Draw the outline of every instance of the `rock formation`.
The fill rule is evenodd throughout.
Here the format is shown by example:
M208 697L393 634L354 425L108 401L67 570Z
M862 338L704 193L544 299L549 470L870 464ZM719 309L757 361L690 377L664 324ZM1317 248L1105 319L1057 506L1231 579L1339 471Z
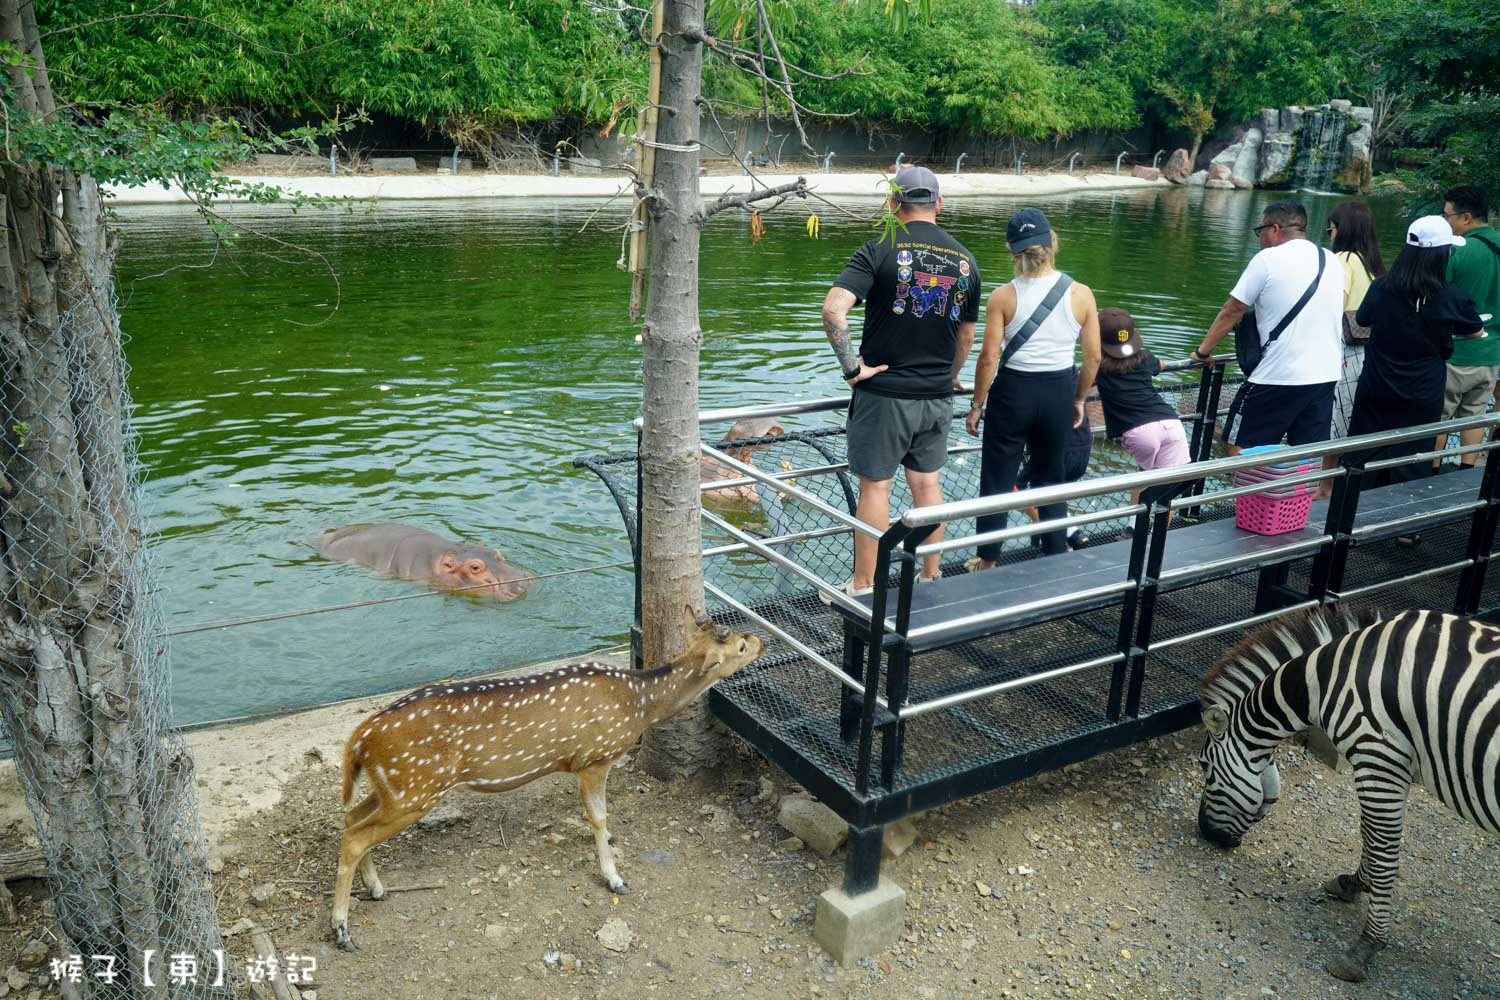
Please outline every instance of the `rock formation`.
M1255 121L1237 131L1235 141L1212 159L1206 181L1213 186L1309 189L1362 193L1369 191L1372 176L1371 147L1373 113L1370 108L1353 106L1348 100L1334 100L1320 107L1306 108L1263 109Z

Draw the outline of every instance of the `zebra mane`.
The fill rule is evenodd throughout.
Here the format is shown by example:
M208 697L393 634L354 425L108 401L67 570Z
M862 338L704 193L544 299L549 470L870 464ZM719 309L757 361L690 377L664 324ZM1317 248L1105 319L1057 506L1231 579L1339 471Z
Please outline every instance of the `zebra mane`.
M1200 682L1200 702L1205 706L1216 704L1227 708L1242 699L1257 684L1277 668L1298 656L1380 621L1382 615L1377 610L1331 607L1316 607L1305 611L1274 619L1263 624L1228 651L1209 669Z

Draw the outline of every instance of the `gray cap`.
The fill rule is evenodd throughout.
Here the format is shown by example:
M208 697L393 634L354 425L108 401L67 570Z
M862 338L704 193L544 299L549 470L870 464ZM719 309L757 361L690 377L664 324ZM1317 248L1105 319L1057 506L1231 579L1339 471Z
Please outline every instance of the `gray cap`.
M937 177L930 169L919 166L909 166L900 170L894 180L900 190L892 197L904 204L928 204L935 203L940 195Z

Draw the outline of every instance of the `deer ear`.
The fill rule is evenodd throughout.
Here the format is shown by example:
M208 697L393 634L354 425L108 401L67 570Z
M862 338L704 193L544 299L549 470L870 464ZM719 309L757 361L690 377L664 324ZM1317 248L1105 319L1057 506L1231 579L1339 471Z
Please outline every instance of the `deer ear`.
M1308 728L1304 733L1307 752L1321 763L1335 772L1339 771L1342 761L1342 757L1326 732L1319 728Z
M1229 717L1223 708L1216 706L1211 706L1203 710L1202 719L1205 728L1214 736L1222 735L1229 727Z
M698 615L689 603L684 606L684 622L685 630L689 633L694 632L699 626L699 622Z

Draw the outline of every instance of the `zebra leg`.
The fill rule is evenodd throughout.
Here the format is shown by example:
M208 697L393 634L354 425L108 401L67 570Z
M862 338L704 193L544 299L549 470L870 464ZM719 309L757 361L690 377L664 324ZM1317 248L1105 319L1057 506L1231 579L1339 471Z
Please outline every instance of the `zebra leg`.
M1361 894L1369 890L1360 880L1358 873L1350 874L1339 874L1325 884L1324 889L1326 893L1339 901L1349 903L1356 902Z
M1392 893L1398 868L1409 783L1392 780L1389 761L1381 761L1378 768L1356 768L1355 783L1360 804L1362 848L1359 870L1352 876L1340 876L1330 883L1344 890L1355 887L1368 891L1370 898L1361 935L1345 955L1330 962L1326 970L1337 978L1351 982L1362 982L1368 977L1368 965L1374 953L1386 947L1391 918Z

